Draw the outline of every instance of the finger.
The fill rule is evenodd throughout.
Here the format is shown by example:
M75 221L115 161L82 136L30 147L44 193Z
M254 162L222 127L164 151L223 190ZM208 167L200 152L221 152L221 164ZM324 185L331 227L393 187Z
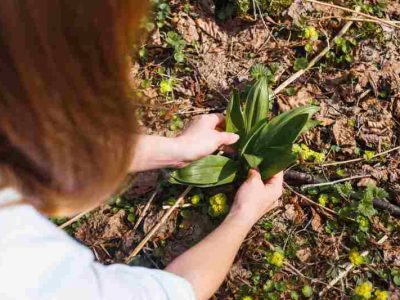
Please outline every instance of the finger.
M225 119L225 117L221 114L207 114L209 115L204 115L200 117L203 119L204 119L208 126L213 129L217 127L219 125L224 123Z
M266 180L265 185L282 185L283 183L283 172L279 172L279 173L275 175L267 181Z
M219 140L220 145L230 145L236 143L239 139L240 138L239 135L233 133L223 132L219 132L218 135L219 133L220 142Z
M247 180L247 181L254 180L261 180L261 176L259 172L255 169L250 169L248 173Z

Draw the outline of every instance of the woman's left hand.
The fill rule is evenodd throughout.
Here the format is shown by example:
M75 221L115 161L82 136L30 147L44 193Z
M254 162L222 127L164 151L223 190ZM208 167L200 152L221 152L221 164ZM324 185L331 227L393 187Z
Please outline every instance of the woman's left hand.
M207 115L202 115L196 118L186 130L179 136L175 138L177 145L179 145L181 160L177 167L181 167L191 162L213 153L222 146L231 145L237 142L239 138L237 134L220 131L219 126L224 125L225 119L222 114L209 114Z
M137 172L158 169L168 167L178 168L183 167L190 163L214 152L222 146L236 143L239 138L236 134L225 132L218 130L219 125L223 125L224 121L224 117L219 114L211 114L207 115L202 115L196 118L188 128L178 137L172 138L148 135L138 135L136 145L134 156L130 168L129 172Z

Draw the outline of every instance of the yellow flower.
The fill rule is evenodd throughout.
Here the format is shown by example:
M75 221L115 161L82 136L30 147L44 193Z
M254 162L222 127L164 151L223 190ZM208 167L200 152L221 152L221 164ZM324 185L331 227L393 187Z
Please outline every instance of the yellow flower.
M378 290L375 291L375 296L376 300L387 300L389 296L389 293L387 291L383 291L378 289Z
M227 198L225 194L221 193L220 193L210 197L209 201L210 205L209 209L209 213L212 217L216 217L224 215L228 212Z
M201 199L201 195L197 194L196 194L192 196L191 199L191 203L195 206L196 206L200 203Z
M376 152L372 151L366 150L364 153L363 158L368 161L372 159L374 157L375 153Z
M352 264L356 266L358 266L364 263L364 259L361 255L356 249L352 249L349 254L349 259Z
M314 27L313 26L309 26L304 29L304 37L309 40L313 41L318 40L318 33Z
M373 287L371 282L367 281L366 281L357 286L356 287L354 291L356 295L357 295L363 298L364 299L370 299L372 295L372 293Z
M267 259L270 264L275 266L278 267L282 267L284 262L285 257L283 252L281 251L276 251L272 253L271 253Z
M323 205L321 206L326 206L326 205L328 201L328 195L326 194L321 194L318 199L319 204Z
M240 299L245 300L253 300L253 297L248 295L244 296Z
M312 161L318 163L322 163L325 159L325 154L314 151L310 149L307 145L303 144L302 143L300 147L298 144L294 144L292 148L292 153L297 154L302 161Z

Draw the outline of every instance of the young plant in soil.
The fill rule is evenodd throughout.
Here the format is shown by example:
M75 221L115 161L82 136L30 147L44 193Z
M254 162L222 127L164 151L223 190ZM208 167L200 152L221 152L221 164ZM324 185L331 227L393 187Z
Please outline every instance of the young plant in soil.
M286 168L296 161L296 156L292 152L293 143L301 133L308 130L317 123L310 119L319 108L315 106L303 106L281 114L268 121L267 117L269 113L270 103L272 92L269 86L268 81L270 74L267 68L258 70L258 76L245 96L244 106L242 103L239 91L234 90L226 113L226 131L239 134L240 138L235 147L237 154L234 159L220 155L210 155L192 163L184 168L175 170L171 173L170 182L180 184L202 187L211 187L231 183L237 180L244 180L250 168L258 168L264 180L269 179L275 174Z

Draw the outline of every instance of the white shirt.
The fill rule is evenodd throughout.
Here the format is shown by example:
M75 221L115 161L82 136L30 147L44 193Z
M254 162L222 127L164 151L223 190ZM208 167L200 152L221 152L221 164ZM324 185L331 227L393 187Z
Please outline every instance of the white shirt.
M191 300L195 298L191 285L184 279L167 272L138 267L116 264L109 266L102 265L94 261L94 256L90 250L81 245L41 215L32 207L28 205L17 205L0 208L0 300L7 300L98 300L126 300L130 299L147 300ZM0 190L0 204L19 199L18 193L10 189Z

